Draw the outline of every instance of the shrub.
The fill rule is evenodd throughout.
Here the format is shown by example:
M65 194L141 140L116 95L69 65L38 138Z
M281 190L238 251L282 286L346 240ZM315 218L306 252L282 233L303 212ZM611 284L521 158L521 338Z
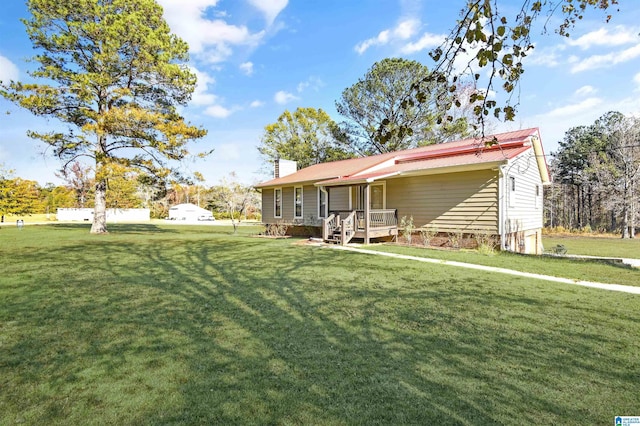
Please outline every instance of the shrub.
M412 234L414 229L415 229L413 220L413 216L410 216L408 220L406 216L401 217L400 226L402 229L402 236L404 237L408 244L412 244Z
M474 241L475 240L478 252L482 254L493 254L498 243L498 241L495 235L493 235L486 231L481 231L473 234Z
M450 243L452 248L460 249L462 241L463 237L463 231L461 230L456 230L458 231L450 232L448 234Z
M437 229L433 228L420 228L420 234L421 240L424 246L429 246L434 237L437 236L438 232Z
M286 235L287 233L288 228L288 224L287 224L283 222L279 222L275 224L270 224L266 225L265 234L265 235L275 237L282 237Z

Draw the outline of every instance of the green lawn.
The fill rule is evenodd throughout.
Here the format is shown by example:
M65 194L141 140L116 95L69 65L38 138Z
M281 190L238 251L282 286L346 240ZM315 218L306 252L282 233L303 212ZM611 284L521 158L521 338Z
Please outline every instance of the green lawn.
M625 239L609 237L605 237L585 236L582 235L578 236L543 236L543 245L548 249L560 244L567 248L567 254L573 254L612 257L640 258L640 238L630 239Z
M490 255L480 253L474 250L462 250L458 251L450 250L429 249L420 247L411 247L393 244L374 244L364 248L371 250L381 251L428 258L469 263L509 269L520 271L573 279L623 285L640 286L640 269L631 267L620 263L596 260L584 260L556 257L523 255L507 252L496 252Z
M247 236L258 228L240 228L241 235L231 235L229 228L150 225L112 225L110 235L90 236L85 224L0 229L1 280L0 287L0 424L422 424L612 424L614 416L638 414L640 373L640 297L632 295L467 270L300 245L291 240L266 240Z

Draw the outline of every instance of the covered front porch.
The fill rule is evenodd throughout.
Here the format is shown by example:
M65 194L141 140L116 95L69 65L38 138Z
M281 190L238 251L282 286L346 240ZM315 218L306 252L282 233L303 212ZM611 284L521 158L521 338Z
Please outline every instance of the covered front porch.
M332 242L344 245L349 243L354 238L363 239L365 244L369 244L373 238L392 237L398 236L398 210L387 208L387 185L384 179L387 175L377 175L373 176L356 178L338 179L322 182L316 184L327 198L324 204L326 211L322 224L322 237L324 241ZM348 179L348 184L344 182Z
M344 245L348 243L354 238L363 239L366 245L371 239L392 236L397 236L398 232L397 210L393 209L373 209L366 211L367 210L340 211L332 212L327 218L323 219L322 231L323 241L338 243Z

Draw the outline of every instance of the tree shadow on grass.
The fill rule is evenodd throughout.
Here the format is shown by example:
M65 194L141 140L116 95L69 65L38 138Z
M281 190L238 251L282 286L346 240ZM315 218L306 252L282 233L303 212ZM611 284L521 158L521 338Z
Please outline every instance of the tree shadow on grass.
M27 412L39 421L83 420L79 413L92 413L91 419L100 422L156 424L256 424L494 424L516 419L520 423L566 423L577 417L594 424L602 421L604 403L626 412L632 408L630 397L617 398L634 389L638 380L624 370L635 371L626 351L614 352L621 336L608 335L596 326L612 321L608 312L594 313L593 302L586 301L570 309L553 304L568 304L541 286L530 292L515 279L497 286L488 275L457 273L455 269L291 245L287 242L224 237L211 240L157 239L151 244L113 242L65 247L64 258L43 250L37 254L45 264L59 264L46 277L24 277L30 291L22 295L16 290L5 302L13 321L24 322L31 333L12 337L0 374L15 368L20 374L7 380L13 389L2 405ZM576 402L572 392L586 374L593 383L606 383L613 373L618 389L604 396L596 388L581 395L585 402ZM21 392L40 383L41 393L30 399L20 398ZM638 320L637 313L616 318L627 326ZM624 341L637 341L637 331L625 330ZM605 399L596 407L589 407L589 397ZM98 266L87 259L102 258ZM598 354L597 361L584 354Z
M169 227L160 226L153 224L127 223L109 223L107 226L108 231L114 233L130 233L134 234L155 233L177 233L178 229L173 229ZM64 223L48 224L46 225L59 230L72 230L85 229L89 230L91 227L91 223L84 222L86 223Z

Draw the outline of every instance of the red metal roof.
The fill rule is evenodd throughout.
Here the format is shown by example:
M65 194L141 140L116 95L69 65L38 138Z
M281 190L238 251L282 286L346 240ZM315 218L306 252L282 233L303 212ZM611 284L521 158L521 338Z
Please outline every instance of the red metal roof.
M373 180L386 176L431 169L441 168L506 161L531 148L529 137L540 134L537 128L533 128L487 136L483 139L474 138L366 157L319 164L308 167L293 174L261 183L257 187L268 187L286 185L297 183L311 182L329 185L350 182ZM494 141L498 142L490 146L485 146L485 142Z

